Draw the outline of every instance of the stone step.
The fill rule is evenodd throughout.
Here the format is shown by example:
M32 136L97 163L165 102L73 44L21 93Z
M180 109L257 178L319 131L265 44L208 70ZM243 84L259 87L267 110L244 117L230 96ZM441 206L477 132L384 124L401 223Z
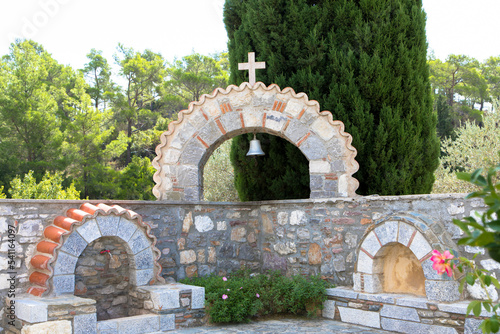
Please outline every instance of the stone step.
M167 331L175 329L175 314L160 315L152 314L142 315L106 320L97 322L97 334L143 334Z

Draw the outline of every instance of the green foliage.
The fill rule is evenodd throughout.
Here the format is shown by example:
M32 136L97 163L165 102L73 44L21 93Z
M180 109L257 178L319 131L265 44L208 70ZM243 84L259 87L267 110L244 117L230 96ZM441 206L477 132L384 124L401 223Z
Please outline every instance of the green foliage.
M150 159L146 157L142 158L134 156L131 161L121 172L117 182L120 186L116 199L147 200L154 200L155 198L152 192L154 185L153 176L156 170L152 167Z
M318 101L322 109L331 111L334 118L344 122L348 133L353 136L353 145L358 151L356 158L360 165L359 171L354 175L360 182L359 193L363 195L378 193L392 195L430 192L434 181L433 173L438 164L439 144L436 134L436 116L433 112L429 80L429 70L426 60L425 14L422 10L421 3L412 0L324 1L308 1L262 0L250 1L226 0L224 11L224 20L229 39L228 45L231 68L230 83L237 84L246 81L247 71L238 71L237 63L247 60L247 52L254 51L259 61L266 61L266 70L256 71L257 80L269 85L275 83L282 87L293 87L296 92L305 92L310 98ZM256 175L261 177L270 171L259 166ZM281 165L275 170L285 170Z
M451 108L446 102L446 97L441 94L437 96L435 106L437 113L437 120L438 118L437 127L437 132L438 136L442 139L447 138L453 138L454 131L453 122L453 117L451 113Z
M0 189L0 199L4 199L6 198L6 194L2 191L4 190L4 186L1 186Z
M234 186L234 170L230 160L230 153L232 140L228 140L223 143L214 151L205 165L203 172L204 182L203 180L204 194L204 200L209 201L238 201L239 199L238 194Z
M253 134L247 134L233 138L230 157L235 171L234 183L241 201L249 201L283 199L294 199L309 198L310 193L309 182L309 166L307 158L295 146L280 138L275 136L264 134L257 134L257 139L261 141L261 146L266 155L257 157L247 157L249 142L253 138Z
M314 316L321 309L326 296L327 283L316 276L306 277L299 275L290 278L281 275L279 271L271 272L267 275L260 274L252 276L249 271L241 270L233 274L228 275L226 279L214 275L181 280L181 282L193 285L205 287L206 309L212 323L247 322L254 316L259 315L285 313L302 314L307 312L309 316Z
M13 199L80 199L80 192L76 190L72 182L67 188L63 189L63 185L64 179L61 173L57 172L53 174L46 172L41 181L38 184L31 170L22 179L18 176L12 180L11 185L10 193Z
M484 166L493 166L500 163L500 159L498 155L491 153L500 151L500 114L498 113L486 113L484 117L482 127L473 121L468 121L455 131L456 139L446 138L442 140L441 149L443 153L439 166L435 173L436 181L433 188L433 193L452 193L450 192L465 193L476 191L478 188L472 183L455 178L455 172L459 171L471 173L475 170Z

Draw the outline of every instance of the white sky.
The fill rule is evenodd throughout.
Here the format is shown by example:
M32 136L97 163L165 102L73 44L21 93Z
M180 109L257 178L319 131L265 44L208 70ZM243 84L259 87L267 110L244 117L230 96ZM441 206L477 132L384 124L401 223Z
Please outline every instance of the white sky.
M51 0L0 0L0 56L8 53L10 44L15 37L31 38L44 46L58 62L81 69L87 61L86 54L93 48L103 51L109 62L113 63L113 55L119 42L138 51L142 51L147 48L160 53L169 61L189 54L193 51L206 54L227 50L227 37L222 19L223 0ZM481 61L491 56L500 56L500 0L423 0L424 9L427 13L427 37L430 49L434 50L436 57L444 60L448 54L463 54L474 57Z

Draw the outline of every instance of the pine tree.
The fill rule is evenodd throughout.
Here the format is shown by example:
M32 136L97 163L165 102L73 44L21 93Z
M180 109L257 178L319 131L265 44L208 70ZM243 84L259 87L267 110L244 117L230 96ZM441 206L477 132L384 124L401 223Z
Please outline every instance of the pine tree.
M319 101L322 110L330 110L335 118L344 122L348 133L353 136L353 146L359 151L356 159L360 165L359 171L354 175L360 182L359 194L405 194L430 192L434 180L433 173L438 164L439 144L436 134L436 116L433 112L429 80L429 71L426 59L425 14L420 0L371 0L361 1L339 0L253 0L249 1L226 0L224 18L229 40L228 46L231 69L230 83L238 84L246 80L246 72L237 70L237 62L246 61L247 52L256 51L257 61L266 61L266 70L256 71L257 80L267 84L276 83L282 88L290 86L297 92L305 92L310 98ZM269 175L269 170L260 170L255 173L260 179ZM235 146L244 138L239 136ZM282 166L277 166L277 170L284 170ZM257 182L251 179L247 184Z

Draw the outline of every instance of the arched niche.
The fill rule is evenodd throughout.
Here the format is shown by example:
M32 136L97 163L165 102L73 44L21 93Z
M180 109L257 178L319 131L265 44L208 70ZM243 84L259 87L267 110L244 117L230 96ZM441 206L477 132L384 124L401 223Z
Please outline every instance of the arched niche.
M198 201L202 199L202 173L204 164L210 155L223 141L245 133L262 132L281 137L297 146L309 161L311 198L344 197L353 197L360 183L351 176L360 168L355 159L357 151L351 144L352 136L344 131L344 124L340 121L334 121L330 112L321 110L317 101L310 101L305 93L296 93L290 88L281 89L276 85L266 86L260 82L252 86L246 82L238 86L230 85L226 89L218 88L210 95L203 95L199 101L190 103L188 110L180 111L178 120L169 124L169 130L161 135L161 142L156 149L157 156L152 162L157 171L154 176L155 186L152 193L160 200L175 200Z

